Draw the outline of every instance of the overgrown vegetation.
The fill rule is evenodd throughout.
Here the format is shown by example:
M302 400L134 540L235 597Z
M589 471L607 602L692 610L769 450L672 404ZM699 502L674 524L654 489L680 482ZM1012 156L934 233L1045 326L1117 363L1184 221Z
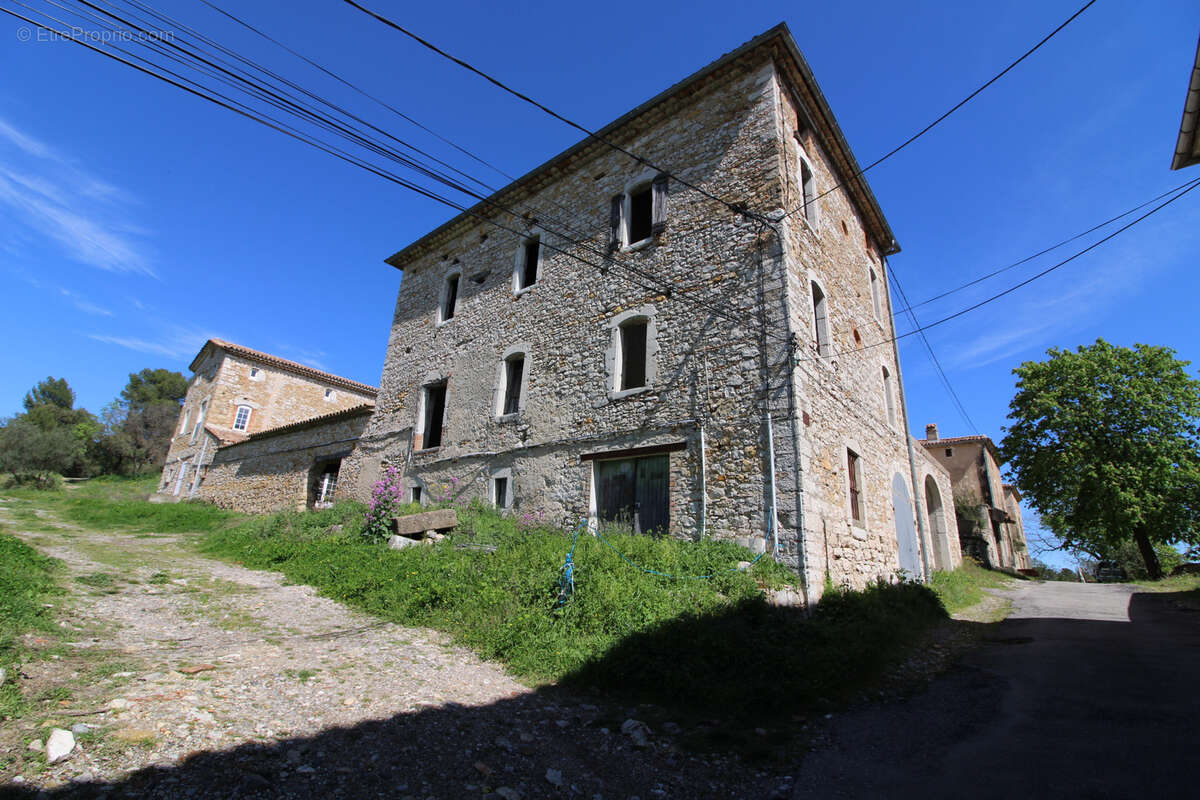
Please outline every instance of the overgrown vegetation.
M0 717L16 715L25 703L15 681L15 667L22 657L21 635L30 631L49 631L54 629L52 610L43 605L48 599L61 591L55 580L55 574L61 565L59 561L42 555L18 539L0 531L0 669L5 670L5 679L0 684Z
M203 550L254 567L281 571L292 581L313 585L323 594L397 623L441 629L487 658L503 661L517 675L535 682L564 681L577 686L603 688L662 703L689 702L695 711L778 710L781 690L794 705L834 696L867 680L922 630L945 616L935 596L920 585L876 586L864 592L834 592L810 620L797 610L769 608L762 589L794 582L794 574L767 558L742 571L736 565L753 559L751 552L727 542L689 542L610 533L605 541L583 534L574 550L575 592L561 607L559 579L571 538L563 531L533 526L480 505L458 510L460 525L453 535L432 546L390 550L361 536L362 506L340 504L327 511L260 517L208 536ZM714 577L706 580L661 578L629 564L674 575Z
M930 582L930 587L948 612L954 613L979 603L984 599L984 588L1004 588L1010 584L1012 580L1009 576L986 569L970 558L965 558L962 565L953 571L935 571Z

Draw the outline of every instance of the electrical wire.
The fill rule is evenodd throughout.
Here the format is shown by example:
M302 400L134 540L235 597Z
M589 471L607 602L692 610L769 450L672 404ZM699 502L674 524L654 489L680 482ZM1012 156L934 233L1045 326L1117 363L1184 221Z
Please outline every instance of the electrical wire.
M1000 79L1048 42L1094 4L1097 0L1089 0L1062 23L1019 57L963 99L912 136L863 168L851 175L849 179L838 184L798 207L786 212L775 221L779 222L810 204L842 187L900 152L919 139Z

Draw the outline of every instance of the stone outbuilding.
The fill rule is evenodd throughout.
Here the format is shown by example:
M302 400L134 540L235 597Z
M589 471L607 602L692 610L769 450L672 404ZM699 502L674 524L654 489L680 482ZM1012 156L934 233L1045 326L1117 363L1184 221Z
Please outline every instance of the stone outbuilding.
M955 513L953 485L949 471L926 449L916 439L911 439L917 458L918 485L922 496L931 566L938 570L952 570L961 565L963 556L957 518Z
M887 257L900 249L805 59L782 24L700 70L386 259L403 272L376 409L344 467L340 491L365 499L387 464L401 468L408 498L423 501L434 487L569 527L581 519L647 533L726 539L771 551L800 574L806 601L816 600L826 582L854 586L954 563L953 546L939 557L927 537L926 488L931 474L945 516L947 484L937 469L918 459L910 439L888 287Z
M1001 454L990 437L979 435L941 438L936 424L926 425L926 439L920 442L926 452L948 470L953 488L953 506L957 519L962 552L989 567L1014 570L1031 569L1033 565L1028 550L1019 503L1020 495L1016 487L1003 483L1000 471Z
M342 463L362 433L374 409L374 404L366 403L351 408L251 434L243 441L222 446L216 452L208 469L207 477L197 495L219 506L247 513L267 513L286 509L297 510L329 507L334 501Z
M243 442L257 433L374 403L377 388L279 357L219 339L209 339L189 365L193 375L181 409L178 427L171 441L159 486L159 492L177 498L194 497L205 481L208 470L220 447Z

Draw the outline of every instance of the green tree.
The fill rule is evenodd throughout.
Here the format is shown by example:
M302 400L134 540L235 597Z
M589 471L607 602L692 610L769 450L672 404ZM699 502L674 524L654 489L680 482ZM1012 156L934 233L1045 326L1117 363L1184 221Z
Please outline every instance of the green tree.
M173 403L177 409L185 396L188 386L188 379L181 373L164 369L154 369L146 368L136 373L131 373L126 387L121 391L121 404L130 412L138 411L156 403Z
M21 416L9 421L0 428L0 469L17 477L43 472L66 473L74 471L83 457L86 444L70 428L60 427L47 430Z
M35 385L26 395L23 402L25 410L28 412L39 406L51 406L67 410L73 409L75 398L75 393L69 386L65 379L56 379L51 376Z
M1135 543L1151 579L1163 574L1154 544L1200 541L1200 383L1185 372L1189 362L1179 361L1171 348L1142 345L1118 347L1099 339L1092 346L1081 346L1075 351L1050 349L1046 361L1024 363L1014 370L1018 380L1001 449L1021 491L1041 516L1044 525L1067 547L1102 558L1128 541Z

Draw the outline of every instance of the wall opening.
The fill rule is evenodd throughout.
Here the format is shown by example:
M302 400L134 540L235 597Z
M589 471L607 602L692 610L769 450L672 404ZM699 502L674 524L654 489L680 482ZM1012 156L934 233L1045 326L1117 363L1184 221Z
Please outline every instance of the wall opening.
M670 522L669 505L669 456L664 454L638 458L599 460L594 461L594 474L597 514L600 520L630 526L634 533L667 534Z

